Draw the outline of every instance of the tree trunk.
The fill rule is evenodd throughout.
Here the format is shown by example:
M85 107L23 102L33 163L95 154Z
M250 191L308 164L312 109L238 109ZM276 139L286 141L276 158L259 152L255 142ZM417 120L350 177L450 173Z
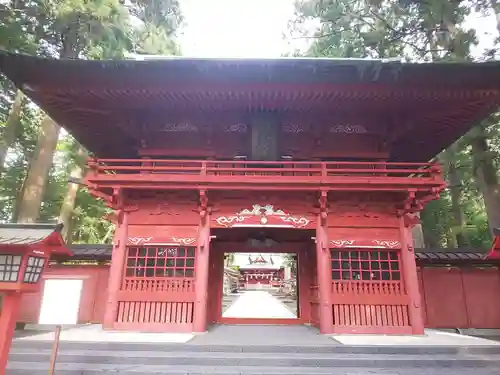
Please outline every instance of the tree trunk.
M414 248L420 249L425 248L425 239L422 225L423 224L419 223L412 228L413 244ZM420 214L419 213L415 214L420 218Z
M8 150L14 142L16 135L16 131L19 124L21 115L24 98L24 94L21 90L17 90L16 93L15 98L8 116L6 124L4 130L0 139L0 174L3 170Z
M54 152L56 148L60 131L60 126L53 121L48 115L45 115L41 123L39 136L35 152L31 161L26 180L24 185L24 189L18 212L17 222L24 223L33 223L37 221L40 214L40 210L52 163Z
M70 231L75 204L77 194L79 185L75 183L69 183L68 188L60 212L59 219L59 223L63 223L64 225L62 232L63 239L64 237L67 243L70 243ZM84 148L80 146L77 151L77 163L70 173L71 180L77 180L83 177L83 170L82 166L78 165L79 159L83 157L86 153Z
M495 228L500 228L500 188L496 168L494 162L492 153L487 142L487 136L483 126L476 126L471 133L471 138L470 142L472 150L473 167L475 179L482 194L487 214L489 227L491 232Z
M32 223L37 221L40 215L40 211L53 160L54 152L57 146L60 131L61 127L46 114L41 123L37 145L28 172L23 188L22 199L19 206L17 222L24 223ZM77 47L77 30L69 25L66 31L62 36L62 47L59 53L60 59L73 58L77 58L79 54Z
M448 179L451 198L453 221L452 233L456 240L456 246L460 247L464 247L469 244L463 231L465 226L463 212L461 204L461 180L455 160L459 150L457 145L453 144L450 148L445 151L448 168Z
M500 38L500 2L497 0L491 0L490 4L494 12L496 17L498 35Z
M428 230L425 229L427 228L423 228L424 244L429 248L437 248L441 247L440 244L439 240L432 231ZM415 248L417 248L416 246L415 244Z

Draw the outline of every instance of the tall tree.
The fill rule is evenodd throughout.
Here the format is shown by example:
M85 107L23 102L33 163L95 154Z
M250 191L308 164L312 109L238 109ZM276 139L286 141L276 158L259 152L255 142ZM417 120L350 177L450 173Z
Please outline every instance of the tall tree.
M474 30L463 29L463 22L471 9L460 1L439 0L430 2L423 2L415 0L333 0L329 1L315 0L297 1L294 30L307 30L312 20L320 25L313 34L306 34L306 37L314 39L308 54L315 56L386 58L393 57L401 57L407 60L424 61L451 60L463 60L469 58L470 47L475 41ZM452 148L446 155L447 174L453 182L450 186L452 210L450 214L457 229L450 233L456 239L452 242L462 245L467 245L463 228L465 224L461 205L460 174L451 155L457 150ZM423 234L417 233L417 237L424 238Z
M34 28L30 27L31 22L27 13L18 10L19 0L12 0L0 4L0 16L2 20L0 23L0 49L16 52L34 53L38 44L36 36L33 32L29 32ZM0 85L4 91L3 98L3 103L0 103L1 108L6 108L11 106L5 121L1 121L0 150L0 173L3 172L4 165L8 150L14 144L17 131L20 124L24 101L24 96L21 90L14 90L12 86L4 79L0 76Z
M165 55L176 55L180 54L180 48L176 41L176 34L183 21L179 0L131 0L129 7L130 12L140 23L134 32L134 43L135 51L140 54Z
M473 162L474 177L481 192L485 205L490 231L494 228L500 228L500 186L498 176L498 170L495 158L498 158L498 152L494 151L490 146L491 136L500 136L497 132L497 126L500 121L500 116L496 114L481 123L476 125L467 136L468 141L471 147L470 151ZM485 53L485 59L495 58L500 42L500 2L497 0L479 0L474 2L477 11L487 13L493 12L496 18L497 37L494 45L487 49Z
M178 2L169 0L155 1L132 1L129 6L129 12L140 21L140 25L132 32L133 45L127 46L128 50L133 47L137 52L147 54L160 54L164 55L177 54L179 50L175 38L175 33L182 20ZM77 183L70 182L59 213L59 221L65 224L65 236L68 241L72 241L71 230L76 213L75 208L79 187ZM72 151L75 156L72 169L69 175L72 180L78 180L82 178L84 171L84 158L87 152L80 146L76 145ZM93 48L92 55L95 58L109 59L120 55L124 52L113 45L101 43L98 49ZM100 220L90 220L93 226L101 226Z
M100 43L109 43L113 40L117 45L121 42L127 43L128 14L122 5L118 0L105 0L98 2L83 2L79 0L61 0L59 1L42 1L37 4L39 28L44 30L43 39L48 42L43 47L45 53L56 55L62 59L83 57L86 53L93 52ZM60 128L49 116L45 116L41 123L39 137L36 149L30 164L28 174L23 187L23 191L17 218L18 222L35 222L39 219L41 205L46 187L55 149L59 138Z
M0 174L3 170L8 150L12 145L14 143L17 129L20 122L24 99L24 95L21 90L17 90L11 108L4 126L3 125L2 133L0 137Z

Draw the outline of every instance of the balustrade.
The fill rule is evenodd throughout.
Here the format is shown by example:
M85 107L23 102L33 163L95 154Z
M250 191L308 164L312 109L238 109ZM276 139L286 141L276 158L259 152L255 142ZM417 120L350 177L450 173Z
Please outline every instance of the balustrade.
M99 174L127 174L142 173L194 175L206 176L310 176L325 177L359 175L363 176L422 177L432 178L441 176L441 169L439 165L434 163L369 162L302 162L286 161L282 162L262 161L206 161L143 159L90 159L88 165L93 172Z
M432 163L366 162L306 162L282 161L278 162L262 161L208 161L145 159L91 159L88 163L90 171L86 178L88 182L99 185L126 184L159 184L182 185L197 184L216 185L221 189L230 184L236 186L257 186L261 184L289 185L289 187L299 189L316 188L320 185L343 189L347 186L354 188L363 184L371 189L376 185L381 189L383 184L397 186L396 190L403 190L412 185L422 185L425 189L440 188L444 186L439 165Z

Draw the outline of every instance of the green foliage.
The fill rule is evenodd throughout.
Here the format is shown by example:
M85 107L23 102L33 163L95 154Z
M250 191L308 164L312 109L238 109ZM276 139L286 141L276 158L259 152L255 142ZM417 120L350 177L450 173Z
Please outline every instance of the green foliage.
M21 123L18 127L15 142L7 157L5 171L2 175L0 186L0 221L4 222L8 222L14 219L15 215L16 203L21 188L25 179L30 160L34 152L36 143L40 114L38 110L26 102L21 117Z
M179 5L177 0L134 0L126 3L120 0L101 0L93 1L71 0L17 0L0 4L0 48L10 51L69 58L100 59L122 59L129 51L152 54L179 54L179 49L175 42L175 33L182 21ZM26 102L23 109L14 144L10 149L0 184L0 222L16 221L16 206L38 138L38 129L43 113L30 102ZM68 189L68 178L76 166L84 166L85 156L80 153L81 146L69 135L63 133L55 153L41 209L40 222L57 221ZM114 232L114 225L105 218L111 211L103 202L92 197L85 188L81 188L77 193L70 226L70 241L77 243L110 243ZM0 128L4 127L15 93L13 85L4 78L0 76Z
M175 33L182 23L183 20L178 0L131 0L130 13L139 21L139 25L136 29L133 36L135 52L141 54L164 55L179 55L180 51L178 46L175 42Z
M470 45L476 43L474 30L463 29L461 25L471 10L469 6L463 6L458 2L450 2L446 0L439 0L430 2L391 0L382 1L374 0L306 0L296 2L297 16L293 25L294 32L311 37L315 40L307 54L313 56L375 58L403 57L410 60L450 59L468 55ZM310 36L309 27L313 23L319 24L314 33Z
M292 36L310 38L312 42L306 54L312 56L361 58L383 58L400 57L407 61L456 61L471 60L470 50L477 42L475 30L466 27L464 21L473 10L485 13L494 12L499 20L500 7L496 1L480 0L470 2L441 0L423 2L414 0L296 0L296 16L291 26ZM498 117L494 117L486 124L479 124L488 140L487 151L480 154L472 151L470 145L474 131L459 141L453 152L444 153L439 157L444 163L446 177L459 181L460 199L454 203L449 188L442 193L440 199L429 203L421 215L426 243L428 247L456 247L458 236L463 236L471 247L489 247L491 240L482 192L479 188L477 169L482 162L497 163L500 155L500 135L498 131ZM494 52L488 51L486 58L492 58L496 52L496 48ZM465 220L457 220L457 213L461 211ZM500 20L497 27L500 37Z

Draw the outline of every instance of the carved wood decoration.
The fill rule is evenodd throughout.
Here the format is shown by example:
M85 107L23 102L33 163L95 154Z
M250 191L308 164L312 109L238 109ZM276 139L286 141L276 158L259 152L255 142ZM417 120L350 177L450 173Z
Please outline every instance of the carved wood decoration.
M229 133L233 132L236 133L246 133L248 130L248 125L244 123L238 123L234 124L228 125L224 127L224 132Z
M335 125L331 127L330 126L329 132L332 133L336 133L355 134L362 134L367 133L367 129L364 126L360 125L353 125L348 124L344 125Z
M216 226L228 228L233 227L278 227L303 229L307 229L311 228L312 220L306 215L295 215L281 210L270 204L261 205L259 204L255 204L250 208L244 209L229 215L225 215L215 216L213 220Z
M306 125L294 123L284 123L282 127L282 132L285 133L289 133L296 134L303 133L308 131L308 127Z
M134 197L129 201L137 207L135 211L130 213L129 218L130 225L164 225L168 226L173 225L188 225L197 226L199 223L199 215L193 211L197 208L198 202L197 193L191 194L157 193L155 194L143 194L143 196Z
M330 210L336 214L328 216L328 227L369 227L392 228L397 228L399 224L398 219L397 210L394 202L389 201L385 202L382 197L373 197L371 198L365 194L351 194L352 198L359 197L358 201L338 201L331 204Z
M162 131L167 132L198 132L198 129L199 130L197 126L190 123L183 122L181 123L175 123L167 124L163 127Z
M356 239L330 239L329 242L330 248L357 248L380 249L401 249L401 242L396 240L384 240Z
M193 246L197 244L198 226L167 226L145 225L130 225L128 228L128 245L140 246L151 245L187 246Z

